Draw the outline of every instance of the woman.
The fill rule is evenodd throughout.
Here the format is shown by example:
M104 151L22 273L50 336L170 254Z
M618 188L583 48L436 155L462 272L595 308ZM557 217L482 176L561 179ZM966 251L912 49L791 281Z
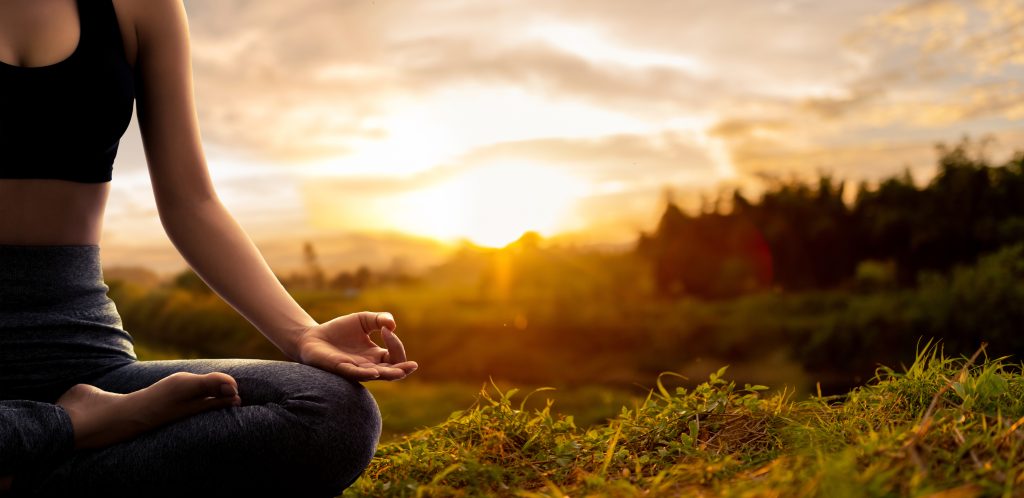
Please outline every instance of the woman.
M186 13L180 0L1 0L0 5L0 493L22 496L165 496L226 495L333 496L349 485L369 463L379 437L380 417L375 402L359 381L401 379L416 369L416 362L407 361L390 313L359 312L318 324L288 295L248 237L218 200L205 165L194 106ZM117 145L131 117L134 100L160 219L171 241L202 279L293 361L241 360L138 361L102 278L98 243ZM376 345L368 335L379 330L387 348Z

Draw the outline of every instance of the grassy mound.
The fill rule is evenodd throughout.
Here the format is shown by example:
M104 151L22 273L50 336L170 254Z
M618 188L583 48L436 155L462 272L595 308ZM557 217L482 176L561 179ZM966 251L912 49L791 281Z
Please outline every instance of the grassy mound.
M737 386L723 377L724 368L696 388L668 390L659 377L656 388L639 407L625 409L610 423L584 431L575 426L572 417L552 413L550 400L544 409L527 412L513 390L484 389L471 409L454 413L446 422L381 447L363 477L346 492L346 496L511 496L534 497L597 496L931 496L935 497L1024 496L1024 377L1019 366L1000 359L959 358L945 358L937 348L928 345L904 372L882 367L871 382L841 397L816 397L798 402L785 392L764 397L764 386Z

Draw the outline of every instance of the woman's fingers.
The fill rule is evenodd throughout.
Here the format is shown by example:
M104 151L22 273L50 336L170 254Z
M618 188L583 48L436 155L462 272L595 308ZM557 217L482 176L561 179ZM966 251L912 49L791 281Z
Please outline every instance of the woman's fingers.
M388 312L373 312L366 311L357 313L361 326L364 332L368 334L386 328L395 329L397 325L392 314Z
M410 374L418 368L418 364L413 361L407 361L396 364L379 364L365 363L360 365L356 365L348 362L344 362L337 364L334 370L340 375L351 379L360 381L379 380L398 380L403 378Z
M380 375L377 380L398 380L407 376L410 373L400 368L378 365L377 369Z
M326 343L315 343L306 347L302 363L357 381L382 380L398 380L415 371L418 366L416 362L406 361L397 362L393 364L394 356L386 349L378 347L371 342L372 347L354 354L339 350L336 346ZM398 342L399 347L394 350L404 357L404 350ZM394 335L388 330L389 336Z
M385 327L381 329L381 334L388 352L388 362L395 364L406 362L407 358L404 346L401 341L391 328Z
M394 318L392 314L388 312L381 312L376 314L375 319L376 326L381 329L386 328L390 329L394 331L397 325Z
M414 361L408 361L400 363L389 365L392 367L401 369L408 374L410 374L415 371L418 367L418 363Z
M412 360L397 364L382 364L377 366L380 376L377 380L399 380L406 377L418 368L418 364Z
M364 333L368 335L380 328L376 323L376 316L379 314L372 312L360 312L355 316L357 316L361 327Z
M363 381L373 380L382 377L377 367L363 367L348 363L343 362L336 365L334 369L335 372L342 376L354 380Z
M357 381L372 380L380 376L373 364L368 362L361 365L354 364L351 357L340 352L331 347L320 346L311 350L308 359L307 364Z

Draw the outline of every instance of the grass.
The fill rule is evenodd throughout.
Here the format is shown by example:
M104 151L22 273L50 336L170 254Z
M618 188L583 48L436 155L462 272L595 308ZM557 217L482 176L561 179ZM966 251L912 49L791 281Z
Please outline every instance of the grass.
M551 401L536 409L525 409L526 397L543 397L543 391L522 395L514 389L485 386L469 409L452 413L447 421L380 446L367 471L343 496L517 496L521 497L634 496L926 496L937 498L992 496L1024 496L1024 381L1021 365L982 356L984 346L971 358L946 358L935 345L924 346L911 366L900 371L882 367L871 381L845 395L795 400L791 392L766 393L766 386L737 385L725 377L725 367L693 389L666 386L673 374L662 374L647 397L606 423L581 430L571 417L554 412Z
M369 382L364 385L371 391L379 406L383 419L382 442L389 442L429 426L445 421L453 411L466 407L473 402L480 385L463 382L422 382L413 377L399 382ZM548 392L562 411L574 414L576 426L586 427L603 423L617 415L620 407L640 397L630 391L593 386L572 386ZM524 405L526 409L544 406L546 399L535 396ZM499 389L504 383L498 382Z

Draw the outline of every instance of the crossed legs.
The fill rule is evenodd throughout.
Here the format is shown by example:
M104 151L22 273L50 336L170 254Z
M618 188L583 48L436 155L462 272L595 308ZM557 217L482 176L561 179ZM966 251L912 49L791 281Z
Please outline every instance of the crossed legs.
M318 497L335 496L356 479L372 458L380 433L380 415L371 394L360 384L303 364L265 360L226 359L222 360L182 360L134 362L88 382L97 389L81 387L77 397L119 396L136 404L123 406L124 413L139 412L125 425L129 428L156 422L160 426L117 444L96 448L82 447L67 457L15 477L13 487L17 496L83 495L88 496L161 496L266 494ZM236 383L238 397L218 391L232 380ZM160 403L175 396L179 400L166 407ZM96 437L110 437L109 431L103 431ZM73 405L64 412L74 417ZM142 397L147 390L157 393Z

